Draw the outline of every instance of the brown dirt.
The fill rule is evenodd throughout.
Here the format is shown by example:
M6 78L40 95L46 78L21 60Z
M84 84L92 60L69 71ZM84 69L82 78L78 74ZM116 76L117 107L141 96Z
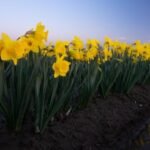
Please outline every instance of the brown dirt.
M96 96L89 104L87 108L73 113L70 116L63 120L55 121L48 127L43 135L38 135L33 133L33 130L29 122L24 128L23 132L17 135L9 132L3 127L0 128L0 150L130 150L130 147L135 140L139 133L140 125L144 123L150 115L150 85L144 86L137 86L133 89L131 93L127 95L119 94L111 94L105 99L100 96Z

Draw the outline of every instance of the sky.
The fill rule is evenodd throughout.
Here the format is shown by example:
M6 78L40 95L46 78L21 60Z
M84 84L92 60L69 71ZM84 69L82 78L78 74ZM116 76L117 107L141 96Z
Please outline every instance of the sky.
M3 0L0 4L0 33L4 32L9 34L12 38L16 38L24 33L29 30L35 27L38 22L42 22L46 27L49 31L49 41L62 40L69 40L76 36L80 36L83 40L95 38L102 40L105 36L109 36L113 39L130 42L139 39L145 42L150 42L150 0Z

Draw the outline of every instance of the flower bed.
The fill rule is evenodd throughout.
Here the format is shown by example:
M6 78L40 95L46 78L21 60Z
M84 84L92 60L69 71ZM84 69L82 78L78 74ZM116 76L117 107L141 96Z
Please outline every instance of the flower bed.
M138 84L140 88L150 84L150 43L142 43L139 41L130 44L112 40L106 36L104 44L101 44L97 39L88 40L86 44L78 37L74 37L73 41L58 41L54 44L50 43L46 44L48 33L40 22L35 29L28 31L25 35L21 36L16 40L12 40L7 34L3 33L0 42L0 114L4 124L4 128L14 134L19 134L29 127L31 133L38 134L43 134L50 128L47 126L55 124L55 120L61 120L65 118L72 117L70 114L74 114L88 111L89 117L93 117L86 124L82 123L83 131L82 136L90 137L89 135L94 136L93 139L96 143L95 137L103 135L103 140L107 139L102 132L105 131L104 127L98 127L104 124L109 127L108 128L114 125L116 129L120 127L120 130L114 133L110 133L110 136L114 136L115 141L120 132L119 131L123 129L123 119L119 125L119 120L124 118L127 124L131 121L130 116L133 117L135 113L129 108L133 106L136 114L141 109L146 110L146 107L141 104L137 107L138 100L134 100L134 97L130 98L130 93ZM145 97L147 89L142 89L136 96L142 95L142 103L146 101L145 105L147 106L149 98ZM130 104L126 108L122 107L122 104L126 105L126 103L122 102L122 99ZM77 127L75 128L68 128L68 131L73 132ZM110 93L116 93L115 95L111 94L110 102L108 101ZM124 116L124 111L129 113L128 117ZM97 115L97 121L90 121ZM112 117L107 123L107 115ZM100 99L96 100L98 95L101 95ZM84 121L80 121L86 123L86 119L80 118ZM101 125L100 120L105 120ZM89 138L87 140L88 142L92 144ZM94 99L97 104L94 106ZM101 107L106 102L106 106ZM114 110L118 110L118 115ZM100 113L103 117L105 118L100 118ZM99 132L99 128L104 129ZM94 129L91 132L89 128ZM113 124L115 120L117 124ZM95 107L94 110L90 107ZM100 140L97 144L102 142ZM93 113L96 113L94 117Z

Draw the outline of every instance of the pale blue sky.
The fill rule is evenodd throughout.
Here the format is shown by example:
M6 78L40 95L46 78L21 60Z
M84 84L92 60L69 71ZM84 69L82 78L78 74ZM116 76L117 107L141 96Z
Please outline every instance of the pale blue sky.
M77 35L84 39L93 38L97 38L102 40L104 36L109 36L114 39L126 40L127 41L132 41L136 39L140 39L143 41L150 41L150 0L2 0L0 6L0 32L4 32L8 33L11 37L16 38L20 35L24 33L31 28L35 27L36 23L41 21L46 27L49 31L49 40L64 39L72 39L74 35Z

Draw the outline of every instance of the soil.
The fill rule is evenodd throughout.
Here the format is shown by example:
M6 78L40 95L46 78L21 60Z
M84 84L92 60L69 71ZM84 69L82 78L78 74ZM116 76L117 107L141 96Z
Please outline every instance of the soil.
M148 145L148 150L150 149L148 143L144 143L138 142L142 139L144 132L148 135L147 129L150 122L150 85L146 85L142 86L137 86L128 94L118 94L114 93L110 94L107 98L103 98L99 95L90 101L87 108L78 111L71 114L66 118L61 120L55 121L49 125L43 135L35 134L31 125L30 122L24 126L22 133L18 134L15 134L8 131L1 125L0 128L0 150L135 150L135 148L143 149ZM150 140L150 136L146 135L148 136Z

